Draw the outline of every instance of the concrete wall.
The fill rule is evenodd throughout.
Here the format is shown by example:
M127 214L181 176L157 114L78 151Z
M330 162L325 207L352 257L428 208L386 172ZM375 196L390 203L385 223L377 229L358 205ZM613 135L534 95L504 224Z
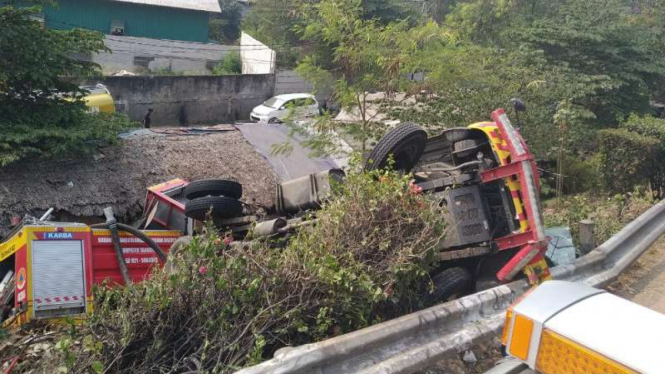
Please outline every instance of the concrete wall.
M312 93L314 89L313 85L301 77L293 70L280 70L275 75L275 95L294 93ZM317 100L322 104L326 101L332 92L332 87L319 87L315 93Z
M228 123L236 120L247 119L252 109L273 95L274 87L274 75L231 75L227 76L161 76L153 77L145 76L107 77L102 81L113 95L118 110L127 112L133 120L142 121L149 107L153 109L152 120L153 126L168 125L185 125Z
M243 74L272 74L275 72L276 56L275 51L271 49L267 46L244 32L241 32L240 45L240 52Z
M313 90L313 85L302 78L294 71L290 70L281 70L276 73L275 88L275 95L294 93L311 93Z
M174 72L186 72L190 74L204 75L211 73L211 67L215 66L228 52L239 49L237 46L229 46L210 43L201 43L122 36L106 35L105 44L112 52L93 55L92 60L100 65L105 75L112 75L121 70L143 73L147 70L154 71L161 69L168 69Z

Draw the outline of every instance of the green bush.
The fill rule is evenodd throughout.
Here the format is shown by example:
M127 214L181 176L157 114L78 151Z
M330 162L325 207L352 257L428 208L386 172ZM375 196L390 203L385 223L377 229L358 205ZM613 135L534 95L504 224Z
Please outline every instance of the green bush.
M663 149L657 139L623 129L607 129L599 132L599 149L601 157L601 163L600 168L603 180L607 189L611 191L622 192L632 191L635 186L650 184L654 187L659 188L658 177L662 172L662 166L660 160L663 160Z
M104 44L104 34L83 29L57 30L42 27L32 16L41 11L38 7L12 7L13 1L0 1L0 24L3 28L0 38L0 106L0 167L30 157L53 157L69 153L89 150L98 143L114 141L118 133L129 124L128 118L118 115L89 115L81 98L87 92L72 82L76 80L89 79L100 73L99 66L92 62L73 58L77 55L89 55L107 50ZM27 1L27 3L55 3L40 1Z
M96 295L95 315L87 328L88 333L105 344L98 354L82 353L74 372L83 372L96 360L101 361L108 372L119 373L154 372L186 372L190 371L226 373L260 361L282 346L302 344L361 328L420 306L416 295L426 291L429 269L436 263L434 246L442 239L444 229L438 206L424 196L411 193L408 178L392 173L374 173L368 174L350 174L337 197L317 212L318 223L306 229L301 229L279 249L272 243L254 241L252 246L227 246L211 227L174 258L179 272L170 275L163 271L156 271L151 279L136 285L134 291L122 288L100 289Z
M87 113L83 110L72 110L68 108L60 108L59 106L77 105L65 103L61 104L54 104L50 110L46 110L42 113L36 112L29 118L5 124L0 135L0 167L27 158L51 158L73 153L90 152L98 146L113 144L118 141L117 135L134 124L127 115L118 113L109 114L105 113ZM0 110L1 115L4 110Z
M581 160L580 157L568 156L563 157L564 193L569 194L576 194L588 191L596 191L603 187L603 181L601 177L600 170L601 160L600 155L597 154Z
M213 69L213 75L228 75L241 74L242 71L240 54L237 52L229 52Z
M629 131L637 133L641 135L655 138L663 144L665 144L665 119L660 119L653 117L645 116L647 117L641 117L635 114L634 114L629 117L627 121L620 126Z
M595 223L594 233L597 245L603 243L640 215L653 206L655 202L651 193L642 188L636 188L631 192L609 196L603 196L595 192L565 196L562 202L562 209L558 210L545 208L545 222L547 227L560 226L569 226L574 240L579 247L579 221L586 219L592 219Z

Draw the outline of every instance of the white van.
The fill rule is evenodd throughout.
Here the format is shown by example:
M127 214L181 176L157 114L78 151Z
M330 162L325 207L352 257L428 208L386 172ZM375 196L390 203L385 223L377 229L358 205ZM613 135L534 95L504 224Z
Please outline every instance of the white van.
M290 108L294 108L299 116L313 116L319 114L319 104L313 95L302 93L288 94L274 96L252 110L250 116L250 120L258 122L277 123L287 116Z

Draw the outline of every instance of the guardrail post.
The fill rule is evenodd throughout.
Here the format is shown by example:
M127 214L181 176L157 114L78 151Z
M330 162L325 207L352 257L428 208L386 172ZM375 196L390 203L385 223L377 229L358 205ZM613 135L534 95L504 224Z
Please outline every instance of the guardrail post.
M586 219L579 222L579 235L581 247L580 248L581 255L585 255L595 248L595 236L594 234L595 222L588 219Z

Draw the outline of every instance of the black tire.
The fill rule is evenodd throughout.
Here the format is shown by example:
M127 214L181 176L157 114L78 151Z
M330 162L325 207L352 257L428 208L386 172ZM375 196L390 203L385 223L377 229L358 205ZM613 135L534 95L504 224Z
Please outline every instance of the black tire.
M204 180L194 181L185 187L184 193L186 198L190 200L207 196L224 196L236 199L240 199L242 197L243 189L241 184L237 182L229 180L221 180L211 179L209 180Z
M206 215L210 211L213 218L218 218L225 219L234 218L242 215L243 209L241 202L238 200L233 198L221 196L219 197L215 196L213 197L203 197L187 201L185 205L185 213L187 217L202 221L206 219Z
M398 126L383 136L371 152L366 163L365 169L369 170L384 169L387 165L391 154L395 162L394 169L402 172L407 173L416 165L422 155L427 143L427 133L415 124L407 123Z
M429 304L433 304L447 301L454 297L459 297L469 290L472 285L473 278L471 274L466 268L460 267L453 267L444 270L432 278L432 280L434 287L433 293L427 295L426 300Z

